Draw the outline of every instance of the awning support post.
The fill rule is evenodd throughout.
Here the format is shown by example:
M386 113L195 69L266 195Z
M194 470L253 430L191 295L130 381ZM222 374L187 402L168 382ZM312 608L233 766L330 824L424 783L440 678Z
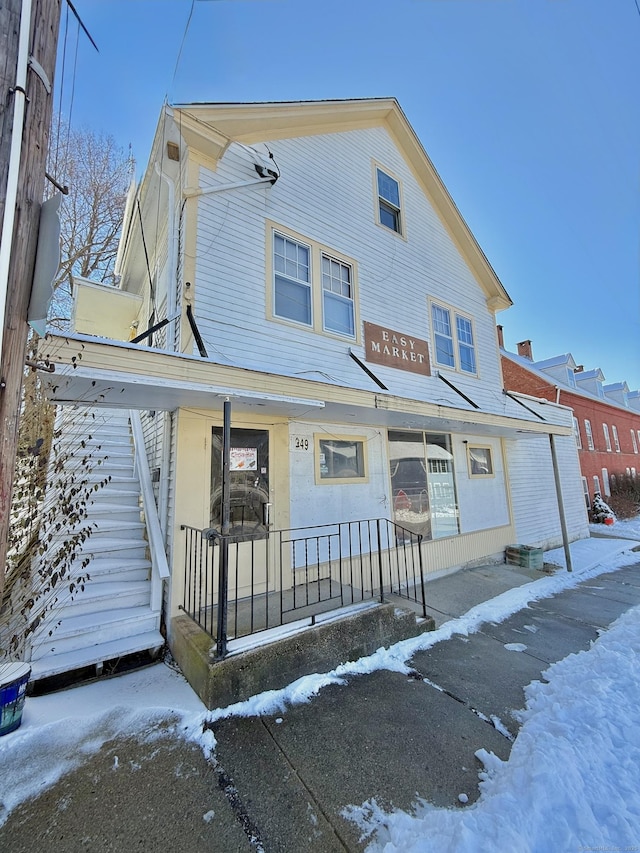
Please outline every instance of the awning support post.
M571 557L562 496L561 483L558 465L555 443L555 436L550 433L549 435L551 452L557 498L564 550L566 561L567 571L571 573L572 569Z

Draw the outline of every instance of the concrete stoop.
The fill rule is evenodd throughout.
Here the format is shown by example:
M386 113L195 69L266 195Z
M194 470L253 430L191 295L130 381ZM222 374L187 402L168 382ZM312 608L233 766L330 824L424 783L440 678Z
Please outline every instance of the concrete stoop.
M186 615L174 617L171 624L171 652L187 680L209 710L242 701L265 690L281 689L301 676L330 671L342 663L355 660L400 641L436 629L433 617L419 618L412 612L393 603L385 602L342 616L335 612L323 623L308 626L289 636L269 638L268 632L254 636L254 640L263 642L243 651L233 651L223 660L214 660L215 648L211 637Z

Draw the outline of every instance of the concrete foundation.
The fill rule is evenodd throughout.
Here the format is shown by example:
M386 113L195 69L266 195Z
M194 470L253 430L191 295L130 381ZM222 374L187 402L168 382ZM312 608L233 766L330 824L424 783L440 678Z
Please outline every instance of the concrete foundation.
M418 619L414 613L390 603L383 603L324 623L310 626L290 637L280 637L270 642L264 634L265 643L242 652L232 653L222 661L214 660L215 648L212 638L187 616L177 616L171 622L171 652L190 685L209 709L241 701L266 690L282 688L303 675L332 670L341 663L371 654L381 647L387 647L399 641L435 629L433 618Z

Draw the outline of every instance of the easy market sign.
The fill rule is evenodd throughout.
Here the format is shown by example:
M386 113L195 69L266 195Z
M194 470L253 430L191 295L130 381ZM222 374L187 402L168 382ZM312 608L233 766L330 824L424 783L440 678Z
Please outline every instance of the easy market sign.
M426 341L386 328L364 321L364 328L366 361L429 376L431 375L428 345Z

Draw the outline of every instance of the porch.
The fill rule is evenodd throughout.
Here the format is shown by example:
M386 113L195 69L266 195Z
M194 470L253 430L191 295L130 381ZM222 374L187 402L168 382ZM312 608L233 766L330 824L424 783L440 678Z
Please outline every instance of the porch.
M427 619L423 546L423 536L383 518L283 530L270 530L262 534L232 533L225 536L213 528L203 530L183 525L185 578L183 599L180 609L208 635L218 660L222 660L241 638L293 624L314 625L323 614L371 602L384 603L389 594L408 601L420 618Z

